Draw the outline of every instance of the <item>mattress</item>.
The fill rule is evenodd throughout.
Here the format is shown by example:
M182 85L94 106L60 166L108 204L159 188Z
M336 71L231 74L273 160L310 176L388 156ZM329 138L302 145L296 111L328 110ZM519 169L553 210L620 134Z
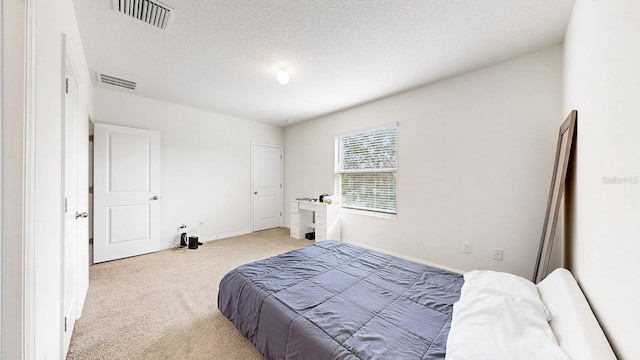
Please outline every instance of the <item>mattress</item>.
M324 241L300 249L238 267L225 275L220 284L218 298L219 309L257 348L267 359L444 359L448 334L451 323L453 304L458 301L464 280L462 275L336 241Z

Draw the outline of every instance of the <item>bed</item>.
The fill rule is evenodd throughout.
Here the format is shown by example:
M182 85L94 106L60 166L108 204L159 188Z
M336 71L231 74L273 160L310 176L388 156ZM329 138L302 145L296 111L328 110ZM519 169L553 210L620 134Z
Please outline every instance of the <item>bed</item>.
M490 333L488 340L475 335L486 332L473 327L493 310L478 308L483 296L494 296L496 289L486 291L493 283L501 284L523 280L523 288L515 296L531 296L531 313L546 320L524 318L529 326L550 327L546 332L514 331L526 335L536 334L535 342L542 339L562 350L552 349L547 354L565 354L572 359L616 359L579 289L569 272L555 272L538 286L510 274L489 272L471 272L465 275L399 258L339 241L323 241L283 254L240 266L225 275L220 284L218 298L218 308L257 348L267 359L482 359L476 354L484 348L491 348L484 358L499 358L499 351L509 352L530 341L527 337L513 339L514 346L501 346L494 352L495 343L505 343ZM508 294L504 303L525 301ZM509 319L503 332L512 333L513 319ZM495 318L502 319L504 314L494 313ZM495 304L490 298L483 303ZM574 330L579 322L581 331ZM528 311L514 311L528 315ZM504 306L493 307L501 311Z

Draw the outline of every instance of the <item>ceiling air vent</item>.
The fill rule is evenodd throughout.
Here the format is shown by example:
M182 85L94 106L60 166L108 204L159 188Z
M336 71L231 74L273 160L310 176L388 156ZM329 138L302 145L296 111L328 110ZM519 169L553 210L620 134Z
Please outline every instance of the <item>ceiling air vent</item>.
M159 1L155 0L113 0L113 8L117 11L144 22L166 31L168 31L172 18L172 14L174 9Z
M98 73L98 79L100 83L115 86L132 90L136 90L137 83L132 81L101 73Z

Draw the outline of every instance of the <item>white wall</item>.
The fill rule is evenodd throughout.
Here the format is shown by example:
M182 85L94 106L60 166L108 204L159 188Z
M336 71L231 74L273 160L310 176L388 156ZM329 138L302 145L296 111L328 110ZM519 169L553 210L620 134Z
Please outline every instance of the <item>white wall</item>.
M283 145L283 132L282 128L146 98L101 88L95 88L95 118L97 122L161 131L162 200L161 223L161 241L167 248L176 242L179 226L184 223L190 232L199 235L201 240L207 241L251 232L251 189L250 178L251 142L273 145ZM199 220L204 220L204 225L199 227Z
M565 109L578 109L577 160L573 199L573 215L571 219L570 257L572 269L620 359L640 359L640 345L637 340L640 310L636 304L640 294L640 283L637 278L638 271L637 256L640 250L640 184L637 180L640 175L640 110L638 103L640 96L640 24L638 18L640 3L636 1L617 0L604 2L593 0L577 0L565 41ZM602 177L615 177L632 180L625 184L605 184Z
M559 45L533 54L395 96L286 128L285 133L285 200L334 192L333 137L341 133L398 121L398 217L394 220L351 214L342 214L342 239L464 270L485 268L509 271L530 278L533 273L544 217L559 125L564 117L562 113L562 50ZM504 261L498 262L492 259L492 248L504 248ZM472 254L462 254L462 241L471 241Z

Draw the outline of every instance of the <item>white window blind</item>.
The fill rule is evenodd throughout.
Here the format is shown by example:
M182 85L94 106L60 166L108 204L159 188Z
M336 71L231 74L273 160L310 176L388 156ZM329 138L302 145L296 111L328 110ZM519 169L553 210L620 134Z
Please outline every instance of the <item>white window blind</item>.
M381 128L336 137L335 142L336 166L336 192L341 198L343 207L393 214L396 214L396 183L397 161L397 125Z

